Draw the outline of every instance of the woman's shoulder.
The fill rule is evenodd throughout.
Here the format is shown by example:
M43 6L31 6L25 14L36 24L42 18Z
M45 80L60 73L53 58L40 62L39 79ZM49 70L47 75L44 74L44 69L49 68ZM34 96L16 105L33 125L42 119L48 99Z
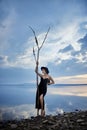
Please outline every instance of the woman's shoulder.
M51 75L48 75L49 80L51 77Z

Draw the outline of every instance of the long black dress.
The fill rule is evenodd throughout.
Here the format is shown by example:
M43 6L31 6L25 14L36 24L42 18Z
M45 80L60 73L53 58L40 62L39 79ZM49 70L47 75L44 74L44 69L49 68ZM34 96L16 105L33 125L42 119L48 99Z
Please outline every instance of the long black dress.
M47 91L47 88L48 78L44 79L45 78L41 78L41 80L38 86L36 94L36 106L34 106L38 109L41 109L40 99L40 95L43 94L43 97L45 96ZM44 108L44 103L45 105L44 99L44 97L43 100L43 110Z

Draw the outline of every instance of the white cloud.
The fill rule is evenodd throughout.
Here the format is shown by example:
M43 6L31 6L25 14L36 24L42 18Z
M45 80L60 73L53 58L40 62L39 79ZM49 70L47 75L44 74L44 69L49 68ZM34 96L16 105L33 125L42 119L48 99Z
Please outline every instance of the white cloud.
M77 59L77 63L86 63L87 61L87 52L83 53L85 54L79 53L75 56L75 59Z
M28 104L30 105L27 104L23 104L25 105L22 105L11 107L6 106L8 107L0 107L0 120L8 120L11 119L9 120L13 119L11 120L18 119L26 119L31 117L32 116L36 116L36 112L35 107L33 104Z
M5 107L0 107L0 121L5 120L11 120L18 119L16 120L24 119L28 119L32 117L30 116L36 116L36 112L35 105L33 104L22 104L24 105L12 106L13 107L5 106L7 107L3 106ZM62 108L55 108L55 110L54 111L50 111L47 106L47 103L45 107L46 109L46 115L50 115L63 114L64 112Z
M87 84L87 74L81 74L83 75L79 75L69 76L65 76L54 78L55 82L61 84L61 83L68 84L66 83L71 84Z
M49 116L50 115L63 114L64 112L64 110L63 109L58 107L56 108L54 108L56 109L51 111L47 108L47 104L46 107L46 112Z
M7 50L5 49L8 49L10 45L9 43L9 39L13 36L11 35L12 31L12 26L14 25L16 17L16 14L14 9L11 9L10 13L8 15L2 22L0 25L0 51L3 52Z
M4 56L0 55L0 66L8 66L9 64L8 60L8 56Z
M82 19L84 20L76 20L71 23L68 23L67 25L63 27L61 25L60 29L59 27L56 27L56 29L50 31L47 38L46 42L43 47L40 53L40 65L45 65L45 66L50 62L57 64L61 64L63 62L61 61L72 59L76 59L76 60L81 62L85 61L87 59L83 60L85 58L81 57L84 56L79 54L78 53L81 49L81 44L77 42L78 40L84 36L84 33L79 32L80 26L80 24L86 20L87 20L87 19ZM21 54L19 53L15 58L13 62L9 61L9 65L11 66L27 68L34 68L35 64L32 50L33 46L35 46L36 45L33 37L31 37L22 45L25 45L25 48ZM39 43L41 44L44 38L45 34L46 33L42 33L38 35ZM70 44L73 48L73 50L67 50L67 52L61 52L59 51L69 46ZM77 52L77 54L76 56L73 56L72 52ZM36 48L35 49L36 51Z
M68 60L74 58L73 54L72 56L72 51L68 51L63 53L64 52L59 52L60 50L65 48L66 47L70 45L73 47L73 51L76 51L77 52L81 50L81 44L77 42L77 41L84 35L79 32L80 24L81 20L80 22L73 21L75 22L68 25L64 28L65 27L58 29L60 28L57 28L49 32L46 42L43 47L40 54L40 65L46 65L50 62L54 62L54 63L58 64L62 63L63 60ZM23 63L23 66L32 67L31 64L34 65L34 59L32 58L33 54L32 56L32 51L33 43L31 48L29 46L27 49L28 51L25 50L25 53L22 55L18 57L21 57L17 59L18 63ZM44 38L45 33L41 33L43 34L38 35L39 43L43 43L42 42ZM21 62L18 61L22 60L21 61ZM33 42L33 40L31 41Z
M58 61L57 59L56 64L60 64L63 60L68 60L73 58L72 54L71 56L71 51L70 51L63 53L59 52L57 58L58 56ZM61 62L59 62L60 59Z
M87 24L86 25L85 23L84 28L87 29Z

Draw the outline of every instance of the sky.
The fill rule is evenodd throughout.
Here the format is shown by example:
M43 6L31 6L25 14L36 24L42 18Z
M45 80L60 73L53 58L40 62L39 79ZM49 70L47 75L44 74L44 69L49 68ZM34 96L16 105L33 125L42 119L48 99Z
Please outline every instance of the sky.
M39 72L41 66L46 66L49 68L50 74L54 79L56 83L60 83L58 84L65 83L71 83L75 84L78 83L83 84L87 83L87 44L87 7L87 0L43 0L45 1L37 0L0 0L0 82L1 84L5 83L13 83L17 84L22 83L34 83L35 81L35 63L32 50L33 50L33 47L37 48L36 47L33 34L29 27L30 26L35 30L39 43L40 46L49 27L51 27L44 45L40 53L39 68Z

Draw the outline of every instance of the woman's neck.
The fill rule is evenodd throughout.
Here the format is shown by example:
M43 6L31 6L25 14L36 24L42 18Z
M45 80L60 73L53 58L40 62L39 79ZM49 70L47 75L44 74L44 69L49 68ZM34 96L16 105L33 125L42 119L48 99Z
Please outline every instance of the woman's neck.
M47 76L46 72L44 75L45 76Z

